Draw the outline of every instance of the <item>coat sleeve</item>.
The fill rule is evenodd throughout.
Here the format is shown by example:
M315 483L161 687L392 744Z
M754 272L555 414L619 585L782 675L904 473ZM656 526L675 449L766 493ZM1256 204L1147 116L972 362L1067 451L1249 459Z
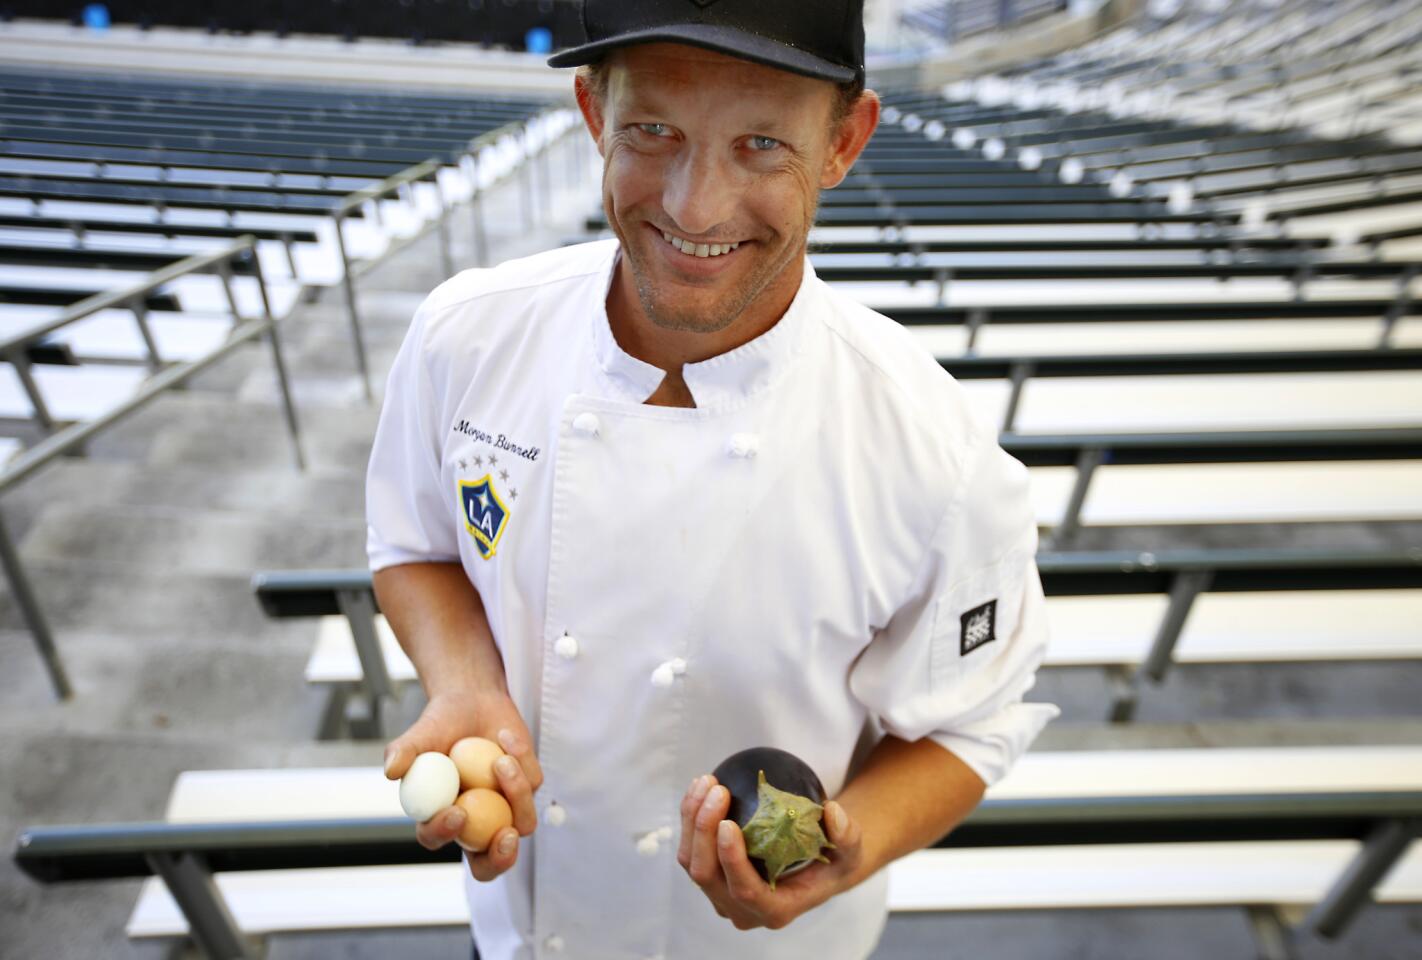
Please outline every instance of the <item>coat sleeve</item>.
M911 595L865 649L850 671L850 690L888 733L910 742L929 737L962 759L990 786L1000 780L1059 710L1052 704L1022 702L1044 657L1048 636L1045 602L1035 559L1038 537L1026 468L998 445L995 435L975 419L958 484L932 538Z
M458 562L459 554L455 494L442 482L443 399L426 356L425 344L428 330L430 301L417 311L391 369L368 466L366 490L367 528L367 552L371 571L411 562Z

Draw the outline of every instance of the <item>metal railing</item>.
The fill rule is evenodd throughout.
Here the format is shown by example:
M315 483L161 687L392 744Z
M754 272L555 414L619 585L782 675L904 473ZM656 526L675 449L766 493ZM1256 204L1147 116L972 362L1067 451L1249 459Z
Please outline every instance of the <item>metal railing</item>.
M267 288L252 235L244 235L223 250L190 257L155 272L140 284L94 295L66 309L53 320L0 341L0 356L12 363L31 402L36 422L48 436L0 471L0 495L58 457L81 448L90 438L223 358L244 343L265 336L269 337L297 467L305 470L297 418ZM373 398L355 287L356 277L435 230L439 232L442 263L446 276L454 273L448 222L458 205L447 202L438 177L444 163L431 159L345 197L333 213L346 302L360 377L368 401ZM59 428L32 374L29 350L59 329L113 307L131 311L144 344L151 376L131 399L97 419ZM470 141L463 154L473 178L470 206L479 263L487 262L489 251L482 207L482 193L515 169L521 172L524 223L530 229L547 216L547 206L537 211L530 159L541 164L544 190L552 190L546 153L557 138L545 133L546 119L562 108L552 106L525 120L492 130ZM219 275L235 324L223 346L197 359L174 364L163 359L148 320L148 295L181 277L199 272ZM416 231L385 248L377 258L356 264L349 258L343 223L366 204L378 221L380 200L402 194L409 198L414 184L432 180L439 214ZM37 645L57 696L66 700L74 694L50 629L3 518L0 513L0 557L19 610ZM237 268L256 277L264 315L260 319L244 321L232 286ZM480 178L488 149L507 137L517 145L519 160L485 185ZM285 244L288 263L297 277L290 242ZM570 124L559 135L578 128Z
M345 197L332 213L342 268L342 283L359 376L367 402L374 401L355 284L357 278L383 260L418 241L434 230L439 233L441 261L446 277L455 273L451 244L450 221L458 206L447 201L439 179L441 168L450 165L432 158ZM472 181L470 204L472 243L478 265L487 265L490 250L483 206L484 193L502 178L495 174L487 185L482 180L490 149L506 139L516 143L521 160L503 176L516 169L521 179L520 196L525 229L531 229L547 218L547 202L540 209L536 202L538 192L533 182L535 160L539 167L545 196L552 191L547 153L556 139L540 134L545 122L564 108L553 105L527 119L496 128L470 140L458 165ZM409 199L416 184L431 181L439 213L411 235L392 244L378 258L357 265L349 255L343 224L359 210L368 209L373 220L379 222L381 201L398 196ZM577 130L576 125L562 131Z
M256 239L247 234L222 250L185 259L160 270L136 286L96 294L68 308L53 320L19 334L0 340L0 355L15 366L35 408L37 419L50 435L14 459L0 474L0 496L57 458L79 448L93 436L145 406L163 392L182 383L232 353L239 346L264 336L269 339L297 468L306 469L297 420L268 291L256 251ZM132 398L98 418L58 429L30 372L26 350L61 329L105 309L130 309L146 346L149 365L155 372ZM172 363L164 361L148 324L146 296L179 278L197 273L215 273L220 277L235 323L222 346L194 360ZM0 557L16 602L41 654L56 694L62 699L71 698L73 691L46 619L23 568L18 552L0 511ZM234 263L250 267L261 294L262 317L244 321L233 288Z

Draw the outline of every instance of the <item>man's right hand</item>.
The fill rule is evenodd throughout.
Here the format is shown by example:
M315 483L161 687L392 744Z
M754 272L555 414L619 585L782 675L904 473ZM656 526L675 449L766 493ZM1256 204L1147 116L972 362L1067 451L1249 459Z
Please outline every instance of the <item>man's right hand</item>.
M447 754L455 742L467 736L480 736L498 743L508 756L494 764L501 791L508 800L513 814L513 826L498 831L485 853L465 852L472 875L479 881L490 881L508 870L517 860L520 836L532 835L538 822L532 794L542 785L542 774L527 727L512 700L506 696L471 698L442 694L432 698L417 721L404 734L386 746L384 774L393 781L401 778L419 753L434 751ZM451 805L416 827L417 840L428 849L438 849L455 840L465 821L464 811Z

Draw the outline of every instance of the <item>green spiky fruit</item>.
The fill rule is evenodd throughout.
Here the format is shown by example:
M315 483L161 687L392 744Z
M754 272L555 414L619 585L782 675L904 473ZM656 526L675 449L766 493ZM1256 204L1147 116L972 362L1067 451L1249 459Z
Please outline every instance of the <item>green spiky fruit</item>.
M773 748L760 747L742 751L725 760L712 773L731 794L731 805L727 816L741 827L752 863L774 890L777 879L792 874L814 862L830 862L822 851L833 848L822 827L824 790L814 771L791 753Z

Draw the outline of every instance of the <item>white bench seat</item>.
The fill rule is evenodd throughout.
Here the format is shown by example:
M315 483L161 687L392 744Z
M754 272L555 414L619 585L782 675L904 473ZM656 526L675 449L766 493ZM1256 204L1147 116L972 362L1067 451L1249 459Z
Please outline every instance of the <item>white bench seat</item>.
M1095 470L1079 520L1086 525L1217 523L1274 523L1316 521L1398 521L1422 518L1422 460L1371 461L1106 465ZM1052 528L1063 520L1077 476L1075 467L1030 467L1031 493L1038 524Z
M1358 851L1359 844L1347 841L1248 842L922 850L889 867L889 905L895 911L941 911L1242 905L1306 906L1320 899ZM995 798L1125 796L1422 790L1422 747L1364 747L1144 750L1030 753L988 794ZM468 921L460 863L430 865L250 872L217 875L216 880L239 926L248 933L466 925ZM178 775L166 816L175 823L399 816L398 789L376 767L290 770L192 771ZM132 938L185 935L187 923L160 880L147 879L127 928ZM1422 903L1422 842L1416 842L1376 891L1376 901L1386 903Z
M1294 373L1040 378L1026 381L1013 428L1025 434L1057 434L1248 430L1347 429L1410 426L1422 424L1422 371L1375 371L1362 372ZM977 412L994 424L1002 424L1012 387L1007 380L968 380L961 383Z
M1267 319L1218 321L1116 321L1021 324L991 322L979 329L974 346L977 356L994 357L1119 355L1123 354L1220 353L1240 351L1276 352L1287 350L1375 350L1383 334L1382 318ZM968 329L960 324L931 324L906 327L916 339L937 358L961 357L967 352ZM1402 336L1406 327L1422 328L1422 323L1403 320L1394 331L1394 337ZM1422 242L1417 253L1422 258Z
M50 415L58 420L85 421L96 419L130 399L148 377L146 369L136 367L91 365L77 366L38 364L32 367L33 374ZM0 418L31 419L35 411L12 365L4 362L0 367Z
M339 614L319 618L316 643L306 665L305 676L307 681L314 684L359 683L363 678L363 672L347 619ZM415 668L399 645L385 617L378 614L375 618L375 627L390 678L397 683L417 680Z
M68 345L76 357L88 360L140 362L148 359L148 353L133 313L123 309L109 309L100 311L56 331L47 339ZM170 361L193 360L213 351L225 341L231 328L231 319L229 314L211 315L154 311L147 315L148 323L162 357ZM23 304L0 305L0 331L12 335L36 328L52 320L63 311L58 307Z
M1183 664L1401 660L1422 659L1422 590L1367 590L1228 593L1202 593L1195 601L1173 654L1173 662ZM1169 603L1165 595L1049 597L1046 604L1051 633L1044 666L1128 666L1143 663Z

